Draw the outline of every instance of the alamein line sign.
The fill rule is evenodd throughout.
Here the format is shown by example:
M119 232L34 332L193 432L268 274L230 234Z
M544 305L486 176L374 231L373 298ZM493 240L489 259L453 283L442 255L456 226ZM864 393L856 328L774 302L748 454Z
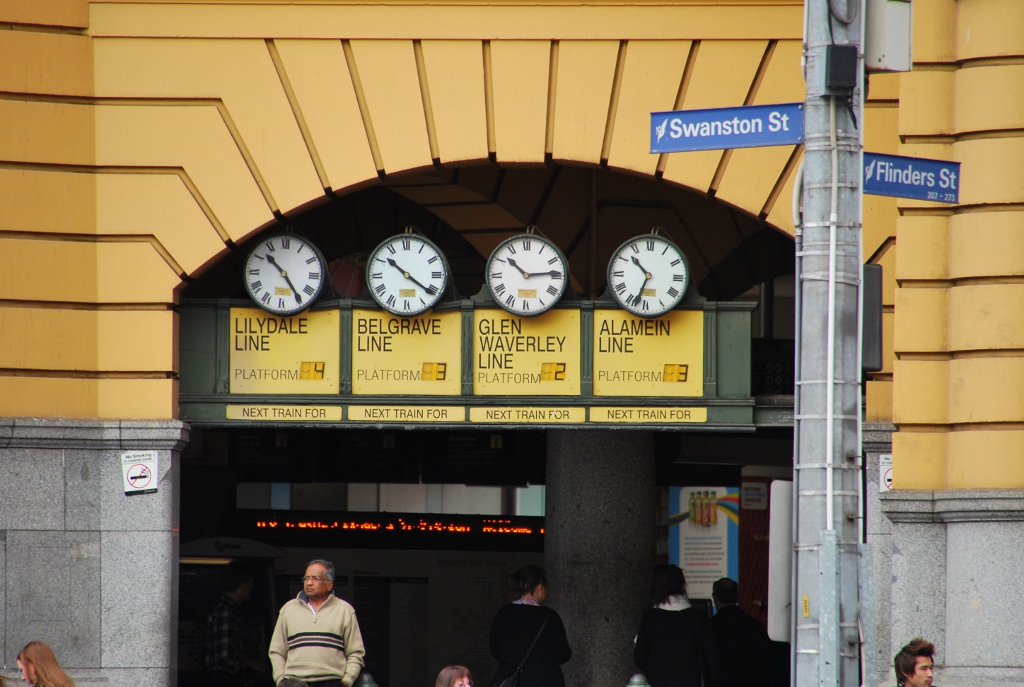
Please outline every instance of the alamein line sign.
M651 114L651 153L665 153L803 144L804 115L802 103L782 104L696 110L657 112Z

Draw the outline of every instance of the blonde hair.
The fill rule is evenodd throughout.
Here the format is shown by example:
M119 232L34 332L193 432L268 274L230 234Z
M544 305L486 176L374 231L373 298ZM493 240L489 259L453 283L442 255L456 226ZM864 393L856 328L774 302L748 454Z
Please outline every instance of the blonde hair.
M31 641L19 653L16 659L24 665L31 666L35 675L34 686L39 687L75 687L75 683L70 678L61 668L51 648L46 644L40 641Z
M450 665L441 670L437 678L435 687L453 687L457 680L464 677L468 677L472 683L472 675L468 668L460 665Z

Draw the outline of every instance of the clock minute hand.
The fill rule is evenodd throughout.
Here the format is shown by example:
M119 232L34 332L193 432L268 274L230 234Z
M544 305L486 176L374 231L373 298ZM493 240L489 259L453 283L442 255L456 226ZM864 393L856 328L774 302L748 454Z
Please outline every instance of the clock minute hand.
M411 273L399 266L393 258L388 258L387 260L390 265L402 272L404 277L411 281L429 293L431 293L431 287L425 286L412 276Z
M280 273L285 280L292 292L297 303L300 304L302 303L301 297L299 293L295 288L291 282L286 271L277 262L269 252L266 256L268 261L277 268Z

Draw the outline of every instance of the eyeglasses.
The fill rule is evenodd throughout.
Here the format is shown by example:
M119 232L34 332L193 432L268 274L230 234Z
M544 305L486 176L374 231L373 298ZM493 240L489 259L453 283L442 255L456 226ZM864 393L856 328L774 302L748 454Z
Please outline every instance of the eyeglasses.
M304 576L300 578L304 584L311 581L315 583L319 583L325 581L324 578L317 576Z

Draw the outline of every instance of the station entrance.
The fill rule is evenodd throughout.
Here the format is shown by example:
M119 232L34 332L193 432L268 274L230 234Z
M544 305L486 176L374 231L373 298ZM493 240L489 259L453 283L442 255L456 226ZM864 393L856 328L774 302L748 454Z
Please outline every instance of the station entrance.
M708 606L712 577L738 578L744 611L766 620L768 497L770 480L790 476L792 449L792 240L759 218L702 193L609 170L562 165L503 167L488 163L454 169L425 169L310 207L236 248L183 291L180 309L180 416L193 427L189 446L182 453L178 684L205 685L206 616L221 594L224 564L243 559L258 571L256 592L244 608L251 685L271 685L265 653L280 605L297 594L307 560L326 557L337 565L336 593L356 607L367 650L365 671L382 687L429 684L445 664L467 665L481 684L495 671L487 636L493 614L509 599L504 576L530 562L546 567L551 583L550 603L565 620L575 658L564 668L571 686L629 680L633 635L648 601L650 568L654 562L674 562L686 569L691 600ZM656 359L658 384L692 372L690 391L648 392L662 387L601 386L601 321L627 322L627 315L608 292L609 262L624 241L653 232L679 246L690 266L689 291L665 318L678 332L685 315L701 329L665 343L671 361ZM409 228L444 252L450 275L446 296L428 313L457 328L446 360L415 361L416 378L380 377L392 386L368 383L374 370L398 370L419 348L366 351L360 333L386 332L392 317L368 293L366 264L376 247ZM576 344L563 361L569 379L572 390L485 388L478 357L486 312L529 327L567 327ZM488 258L502 242L528 231L557 245L568 264L567 288L557 307L540 317L507 319L485 283ZM262 316L246 289L246 257L273 235L300 237L319 248L330 275L316 304L296 316ZM443 392L422 392L428 364L455 379ZM304 350L277 343L299 329L325 336Z

